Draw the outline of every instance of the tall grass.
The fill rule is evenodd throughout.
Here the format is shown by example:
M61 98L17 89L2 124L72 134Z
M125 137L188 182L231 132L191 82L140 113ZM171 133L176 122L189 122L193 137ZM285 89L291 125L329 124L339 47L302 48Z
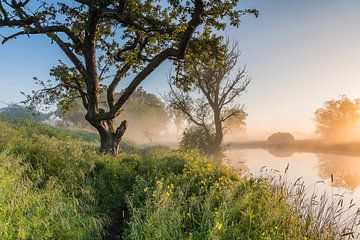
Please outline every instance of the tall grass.
M269 181L272 188L272 192L276 192L286 196L289 208L293 214L301 217L301 223L306 226L308 234L315 236L319 239L360 239L359 227L360 223L360 210L352 198L349 203L345 203L343 195L337 193L319 192L317 189L318 184L324 184L324 181L319 181L309 186L305 185L301 177L292 182L287 179L288 166L283 173L279 174L277 171L271 170L265 168L261 169L258 179L261 179Z
M0 123L0 239L8 240L21 239L197 239L315 239L325 240L358 238L353 232L358 215L350 221L342 221L347 212L344 206L334 201L333 205L318 203L314 200L307 201L304 195L304 186L298 182L293 186L277 181L270 175L257 178L242 176L240 172L214 163L199 153L174 151L159 147L153 148L139 149L128 144L123 145L124 152L117 158L97 154L97 142L86 137L82 134L28 121L3 119ZM342 211L336 206L343 206ZM330 205L333 209L327 210Z
M324 195L318 201L314 193L308 200L305 186L298 181L290 187L289 182L274 177L274 173L255 178L250 176L242 177L235 171L211 164L205 159L192 155L184 157L192 160L186 163L182 172L160 179L153 185L141 179L138 180L136 194L129 196L128 200L132 210L132 216L126 237L126 239L278 239L308 239L319 240L342 239L359 239L354 231L359 219L359 212L347 216L348 209L339 202L329 205ZM141 201L137 200L142 189Z

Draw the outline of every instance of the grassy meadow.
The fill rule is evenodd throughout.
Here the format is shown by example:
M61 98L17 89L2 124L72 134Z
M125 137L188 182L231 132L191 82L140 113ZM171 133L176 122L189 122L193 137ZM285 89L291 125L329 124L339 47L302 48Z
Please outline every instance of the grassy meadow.
M317 222L310 212L299 212L299 204L293 207L286 188L274 185L268 178L243 177L240 172L211 161L197 152L189 152L175 151L160 147L141 148L129 143L123 143L122 152L117 158L97 154L97 135L88 132L67 130L25 120L7 119L0 119L0 239L6 240L81 239L222 239L286 239L303 240L307 239L320 240L350 238L352 234L342 231L333 224L322 223L321 227L317 227Z

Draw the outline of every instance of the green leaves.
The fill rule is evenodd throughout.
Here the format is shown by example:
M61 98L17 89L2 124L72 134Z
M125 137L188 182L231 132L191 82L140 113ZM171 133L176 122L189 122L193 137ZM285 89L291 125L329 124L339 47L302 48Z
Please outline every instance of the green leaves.
M187 91L191 89L191 85L194 81L188 71L193 64L203 63L205 66L223 62L225 49L221 42L222 38L217 34L228 25L239 26L241 16L245 14L259 14L255 9L241 10L237 8L238 0L171 0L167 1L155 0L128 0L124 1L106 0L78 0L74 2L52 1L27 4L31 1L14 1L10 4L0 4L0 28L5 27L18 28L22 31L4 38L7 41L22 35L41 34L45 35L58 45L70 61L71 65L64 61L50 70L51 81L46 82L36 79L42 89L34 92L24 101L34 107L41 105L47 109L54 104L60 104L63 110L69 111L74 100L81 98L84 107L87 111L87 120L99 130L104 127L101 121L114 119L121 111L125 103L134 92L147 77L166 60L171 60L175 65L177 76L174 80L175 85ZM131 75L135 75L116 102L113 96L115 91L121 80ZM100 108L99 103L100 94L107 90L107 104L105 109ZM109 85L105 85L105 80L110 78ZM4 0L0 0L0 3L9 3Z
M331 140L331 139L339 141L349 141L353 140L358 139L359 135L357 133L359 128L360 114L359 112L360 108L360 100L358 99L351 100L347 96L343 95L340 99L336 99L327 101L323 104L323 108L317 108L314 114L315 116L316 132L326 139Z
M220 65L224 59L226 51L226 46L222 42L223 38L214 35L210 35L210 31L206 31L201 37L193 39L189 44L189 49L185 57L184 61L175 62L176 74L172 76L171 80L173 84L177 87L185 91L190 91L197 80L193 73L194 69L198 66L201 65L209 67L215 62Z

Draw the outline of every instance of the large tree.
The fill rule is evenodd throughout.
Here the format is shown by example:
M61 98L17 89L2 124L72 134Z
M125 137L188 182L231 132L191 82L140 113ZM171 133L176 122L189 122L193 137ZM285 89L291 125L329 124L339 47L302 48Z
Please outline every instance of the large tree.
M191 124L189 129L185 130L183 139L186 144L192 144L210 154L216 153L219 149L225 134L232 129L238 129L245 126L245 119L247 115L238 100L238 98L246 89L251 80L246 73L244 68L238 68L237 64L240 53L237 48L237 44L230 44L229 41L220 44L221 39L216 38L212 38L207 45L199 44L191 50L207 53L198 56L189 61L177 65L178 70L176 75L171 79L175 86L170 85L170 92L164 97L170 108L182 114ZM194 83L189 85L183 83Z
M238 0L188 0L180 1L170 0L165 2L152 0L141 1L137 0L84 0L66 1L0 0L0 29L3 35L9 32L5 29L15 30L4 37L3 43L23 35L28 36L39 34L45 35L62 50L70 61L72 65L62 62L51 70L50 74L54 77L55 81L38 81L44 87L29 97L29 102L33 104L48 104L58 100L64 105L68 105L79 96L86 111L85 119L99 131L101 142L101 152L118 154L119 144L127 126L127 121L122 121L119 127L115 127L113 121L129 97L139 85L146 78L167 59L174 61L183 61L193 39L205 32L209 35L214 30L223 30L227 22L236 27L240 24L240 16L249 13L257 15L257 10L239 10L237 6ZM132 78L129 85L123 90L121 96L115 100L114 92L120 81L128 76ZM99 108L99 94L105 90L107 94L107 108ZM104 83L111 77L108 86Z
M360 99L351 100L344 95L339 99L335 99L327 101L324 103L322 108L317 108L314 114L315 116L316 129L316 133L325 139L329 141L338 142L342 141L359 140L360 134L359 135L360 125Z

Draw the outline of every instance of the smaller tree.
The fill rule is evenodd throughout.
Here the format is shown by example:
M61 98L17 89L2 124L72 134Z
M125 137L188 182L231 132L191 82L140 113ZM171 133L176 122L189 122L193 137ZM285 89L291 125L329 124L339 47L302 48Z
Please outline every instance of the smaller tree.
M244 128L246 116L243 105L240 105L237 99L246 89L251 80L245 72L245 68L241 68L234 72L240 54L237 48L237 43L231 44L229 42L221 43L221 38L211 38L207 45L194 43L191 49L194 57L188 62L177 64L177 75L170 77L170 92L165 95L164 98L170 108L177 112L182 114L190 123L188 128L184 132L181 144L186 146L199 148L208 154L213 154L219 151L224 135L234 128ZM191 85L178 84L180 83L194 83Z
M360 99L351 100L347 97L344 94L340 99L336 100L331 100L327 101L323 104L323 108L317 108L314 114L315 116L316 129L316 133L325 139L332 141L341 141L352 140L359 137L359 134L357 130L359 130L360 110Z

